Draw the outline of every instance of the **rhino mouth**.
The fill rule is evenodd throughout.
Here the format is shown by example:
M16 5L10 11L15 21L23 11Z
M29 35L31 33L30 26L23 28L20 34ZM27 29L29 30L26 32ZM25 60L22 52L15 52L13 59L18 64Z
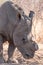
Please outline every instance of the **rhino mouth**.
M34 53L30 54L25 54L25 57L23 58L29 59L34 57Z

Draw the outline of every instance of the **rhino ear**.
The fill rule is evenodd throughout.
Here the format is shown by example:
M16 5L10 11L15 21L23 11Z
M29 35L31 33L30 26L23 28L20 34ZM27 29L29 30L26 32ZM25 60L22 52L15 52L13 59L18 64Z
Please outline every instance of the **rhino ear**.
M35 14L34 11L30 11L29 16L30 19L31 17L31 21L32 20Z

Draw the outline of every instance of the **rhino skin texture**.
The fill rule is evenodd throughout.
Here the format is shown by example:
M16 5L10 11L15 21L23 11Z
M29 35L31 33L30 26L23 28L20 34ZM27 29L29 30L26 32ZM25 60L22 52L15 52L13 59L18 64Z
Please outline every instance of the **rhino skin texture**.
M5 42L5 41L8 41L10 44L9 44L8 55L9 55L9 59L13 53L13 50L12 50L13 48L15 49L16 46L22 54L24 58L33 58L34 54L38 47L35 41L32 40L31 28L32 29L32 19L33 19L33 14L35 13L33 11L30 11L30 13L29 16L26 16L25 14L23 14L23 12L21 11L22 9L20 7L13 5L13 3L9 1L8 1L2 4L2 6L0 7L0 34L2 36L3 40ZM9 50L9 49L11 49ZM9 52L9 51L11 51ZM18 7L18 8L17 7ZM21 13L20 12L21 12ZM0 38L1 39L1 38ZM10 52L11 52L11 53Z

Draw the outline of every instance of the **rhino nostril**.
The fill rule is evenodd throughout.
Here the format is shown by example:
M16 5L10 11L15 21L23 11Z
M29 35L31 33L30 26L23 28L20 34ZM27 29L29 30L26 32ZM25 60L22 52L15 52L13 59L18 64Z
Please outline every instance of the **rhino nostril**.
M29 57L29 54L24 54L28 57Z

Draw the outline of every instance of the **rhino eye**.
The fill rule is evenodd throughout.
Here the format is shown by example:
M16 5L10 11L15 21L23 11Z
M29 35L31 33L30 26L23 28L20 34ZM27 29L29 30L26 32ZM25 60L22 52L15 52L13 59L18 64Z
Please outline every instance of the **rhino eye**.
M21 14L19 12L18 17L18 19L21 20Z
M23 43L27 42L26 41L25 38L22 39Z

